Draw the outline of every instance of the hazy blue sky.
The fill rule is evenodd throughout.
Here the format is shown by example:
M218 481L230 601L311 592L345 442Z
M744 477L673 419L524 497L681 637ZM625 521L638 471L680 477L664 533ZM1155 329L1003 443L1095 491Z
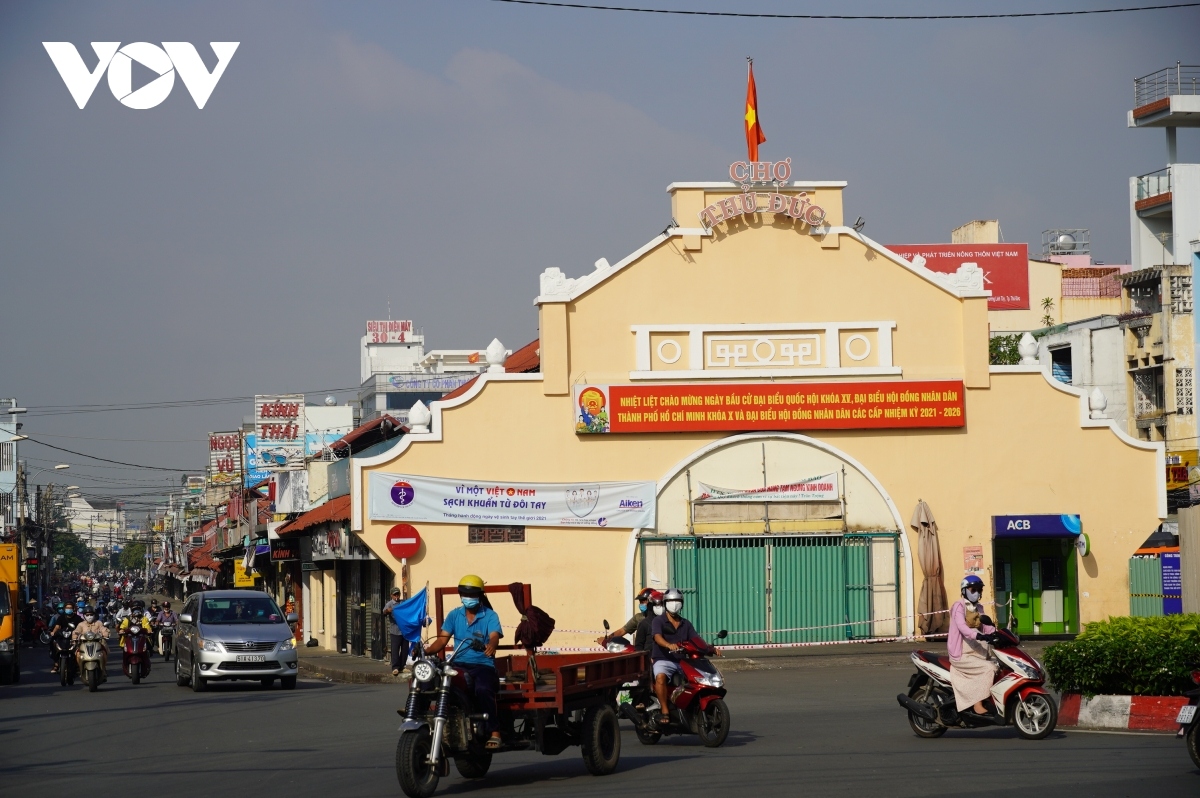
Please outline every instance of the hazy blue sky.
M801 22L676 17L524 7L478 0L430 2L39 2L0 5L0 396L16 395L26 407L217 397L357 386L359 337L369 317L412 317L432 348L484 347L495 336L514 348L536 337L536 276L549 265L579 276L600 256L614 262L661 231L670 218L665 186L673 180L723 180L728 163L744 155L741 119L746 55L754 56L767 159L793 157L797 178L848 180L846 216L866 218L866 234L886 243L946 242L953 227L974 218L999 218L1007 240L1038 246L1045 227L1090 227L1096 258L1117 263L1128 259L1127 178L1165 165L1163 133L1125 128L1134 78L1176 62L1200 63L1200 9L1021 21ZM191 41L212 67L209 41L240 41L240 47L204 110L198 110L180 83L162 106L138 112L119 105L103 80L85 109L78 110L40 43L72 41L91 62L90 41ZM236 426L250 404L180 410L28 416L27 431L67 448L137 463L203 469L205 431ZM932 13L1113 6L1105 0L861 2L643 0L658 7L861 13ZM86 489L163 480L153 472L84 467L78 457L62 455ZM1180 160L1200 161L1200 136L1181 130ZM22 445L35 467L61 458L42 447Z

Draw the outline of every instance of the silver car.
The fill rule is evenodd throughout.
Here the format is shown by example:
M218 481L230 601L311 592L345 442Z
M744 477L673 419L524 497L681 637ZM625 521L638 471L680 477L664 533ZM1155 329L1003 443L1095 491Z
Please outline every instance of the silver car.
M264 687L270 687L277 678L284 690L294 689L297 678L297 650L291 625L298 620L295 614L284 615L274 600L265 592L248 590L219 590L194 594L187 599L180 614L175 640L176 676L178 686L190 685L195 692L204 691L211 680L259 680Z

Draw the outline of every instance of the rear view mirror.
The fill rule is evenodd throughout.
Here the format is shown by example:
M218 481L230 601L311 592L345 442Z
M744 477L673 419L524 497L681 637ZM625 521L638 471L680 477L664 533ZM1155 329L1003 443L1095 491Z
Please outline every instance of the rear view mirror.
M288 624L294 624L298 622L299 618L298 614L293 612L286 615L286 620Z
M188 613L184 613L179 616L180 623L189 624L193 623L193 618L192 614Z
M728 630L721 630L717 635L717 639L723 639L728 637Z
M607 632L611 629L609 623L606 618L604 621L603 619L603 626L605 631Z

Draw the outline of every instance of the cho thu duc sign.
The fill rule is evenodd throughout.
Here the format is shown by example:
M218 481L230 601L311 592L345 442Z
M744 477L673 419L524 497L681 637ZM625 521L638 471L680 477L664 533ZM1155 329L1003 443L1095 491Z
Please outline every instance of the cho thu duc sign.
M652 528L655 522L656 483L648 482L538 483L484 482L399 474L371 473L369 481L369 512L371 520L444 523L461 523L558 527L581 527Z
M965 426L965 410L962 381L893 381L840 383L673 384L589 385L575 386L576 410L575 429L578 434L610 433L838 429L873 429Z

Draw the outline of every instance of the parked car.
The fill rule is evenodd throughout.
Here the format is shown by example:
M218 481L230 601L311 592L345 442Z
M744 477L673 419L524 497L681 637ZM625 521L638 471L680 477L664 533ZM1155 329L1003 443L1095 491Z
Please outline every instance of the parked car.
M241 590L222 590L197 593L188 598L180 614L174 645L176 681L179 686L191 685L194 691L201 692L214 680L257 680L265 687L270 687L277 678L284 690L294 689L297 678L297 653L292 625L299 619L295 614L285 615L269 595L261 591Z

